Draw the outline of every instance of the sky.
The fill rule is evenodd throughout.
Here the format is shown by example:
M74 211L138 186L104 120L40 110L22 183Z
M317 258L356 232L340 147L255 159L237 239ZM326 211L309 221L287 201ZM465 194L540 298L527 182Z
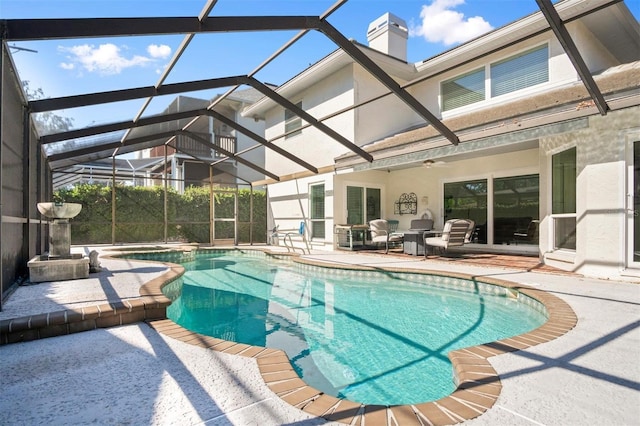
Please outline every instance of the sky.
M46 98L155 85L184 38L182 34L153 36L94 38L42 41L8 42L21 80L28 81L31 90L41 89ZM436 55L480 35L538 11L536 0L349 0L326 19L346 37L365 44L368 25L387 11L405 20L410 29L407 52L409 62L418 62ZM299 31L270 31L261 32L197 34L165 81L170 83L249 74ZM0 19L199 16L207 0L0 0ZM321 33L312 30L282 55L254 75L260 81L280 85L338 48ZM335 4L336 0L218 0L209 16L321 15ZM73 119L73 127L77 128L132 119L143 107L144 99L58 111L56 114ZM144 110L143 116L162 112L175 96L155 98ZM226 91L226 88L184 95L208 99ZM625 0L637 19L640 15L640 0Z

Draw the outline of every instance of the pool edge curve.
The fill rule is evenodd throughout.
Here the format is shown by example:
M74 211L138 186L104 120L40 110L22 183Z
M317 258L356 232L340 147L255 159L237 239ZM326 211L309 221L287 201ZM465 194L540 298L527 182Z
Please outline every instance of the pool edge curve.
M475 418L483 414L493 406L499 397L502 387L499 375L488 361L490 357L525 349L554 340L574 328L577 323L577 317L571 307L561 299L545 291L506 280L463 273L445 273L441 271L378 267L370 267L319 262L301 258L299 254L274 252L267 249L241 249L259 252L275 256L292 256L296 262L311 264L315 266L424 274L436 274L468 279L507 288L532 298L544 305L548 314L548 320L539 327L526 333L492 342L451 351L448 356L452 363L456 389L448 396L432 401L416 404L387 406L381 405L367 405L328 395L306 384L294 370L287 355L282 350L237 343L192 332L168 319L146 321L157 332L185 343L224 353L249 357L256 359L259 371L267 387L285 402L309 414L329 421L359 425L367 422L378 425L413 424L453 425ZM162 294L162 288L172 280L156 279L142 285L140 289L141 296ZM180 265L161 261L174 271Z

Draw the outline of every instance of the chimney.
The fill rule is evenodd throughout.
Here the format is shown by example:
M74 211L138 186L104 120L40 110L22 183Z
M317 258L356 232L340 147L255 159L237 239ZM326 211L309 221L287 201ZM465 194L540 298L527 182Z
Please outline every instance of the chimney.
M382 16L371 23L368 28L367 35L367 39L370 48L374 49L391 56L406 62L407 58L407 49L408 29L405 21L390 13L387 13Z

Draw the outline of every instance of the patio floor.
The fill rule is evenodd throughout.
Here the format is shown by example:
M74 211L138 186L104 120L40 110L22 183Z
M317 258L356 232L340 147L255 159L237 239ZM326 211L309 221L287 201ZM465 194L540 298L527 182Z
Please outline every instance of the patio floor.
M324 420L296 408L277 396L263 381L259 364L255 359L206 349L159 333L142 321L63 336L0 346L0 356L3 361L1 407L4 424L115 424L195 424L244 425L325 424ZM638 424L640 411L640 284L591 279L539 266L536 259L523 256L473 255L422 258L391 251L388 255L371 252L319 252L305 256L312 261L408 270L422 269L464 273L510 281L546 291L569 304L578 318L577 326L559 338L518 351L487 358L498 374L502 388L494 405L478 418L464 422L470 425L519 425ZM87 279L22 286L7 300L0 315L1 320L118 302L134 303L143 284L157 279L168 270L158 263L109 259L105 256L102 261L103 271ZM111 247L74 247L74 251L88 252L94 248L106 255Z
M502 268L506 268L531 272L541 272L566 275L578 276L579 275L549 266L541 262L537 256L493 253L465 252L453 252L445 254L431 254L427 257L429 261L436 261L453 262L460 265L470 265ZM423 256L414 256L404 253L401 248L391 248L387 254L398 258L416 259L423 259ZM372 253L383 254L384 250L363 251L363 253Z

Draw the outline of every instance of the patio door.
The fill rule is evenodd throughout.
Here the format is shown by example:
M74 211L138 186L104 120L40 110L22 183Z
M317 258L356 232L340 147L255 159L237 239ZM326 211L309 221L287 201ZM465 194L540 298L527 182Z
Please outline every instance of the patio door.
M627 177L628 181L627 188L627 228L628 232L627 241L627 267L635 269L640 269L640 141L637 140L630 143L628 161L628 172Z
M381 218L381 188L375 188L356 186L347 186L346 190L347 224L353 225L366 224L371 220L377 219Z

